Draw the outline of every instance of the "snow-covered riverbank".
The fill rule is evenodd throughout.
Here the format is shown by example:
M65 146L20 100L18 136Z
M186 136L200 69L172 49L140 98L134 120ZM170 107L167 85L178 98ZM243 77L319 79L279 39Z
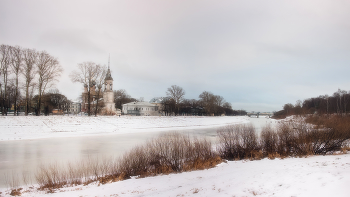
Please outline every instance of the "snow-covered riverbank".
M307 158L288 158L271 160L267 159L252 161L230 161L222 164L212 169L144 178L136 178L104 185L99 185L95 183L85 186L70 187L61 189L52 194L30 189L31 185L23 186L22 196L316 196L320 197L327 196L349 196L350 190L348 186L350 182L350 153L341 155L311 156ZM237 123L247 123L253 120L246 117L75 117L51 116L49 117L0 117L0 142L7 143L13 140L66 137L92 136L110 134L143 133L161 131L206 128L217 127ZM0 196L9 196L10 190L3 187L0 191ZM274 120L266 119L256 119L260 126ZM67 138L56 138L60 141ZM0 161L0 165L4 165L4 161ZM21 141L13 141L21 143Z
M76 116L39 116L41 117L31 116L26 117L24 116L10 116L6 117L0 116L0 141L9 140L15 140L32 139L56 137L64 137L81 136L99 134L119 134L128 133L149 132L169 130L205 128L223 126L228 124L243 123L249 123L249 117L186 117L182 116L172 117L157 117L151 116L147 117L113 116L86 117Z
M296 196L300 197L305 196L329 197L330 196L345 197L349 196L350 192L350 154L342 155L313 156L306 158L291 158L270 160L268 159L249 161L245 160L223 163L213 169L152 177L128 180L102 185L91 184L87 186L80 186L60 189L53 194L46 194L40 191L30 192L23 192L21 196L82 196L86 197L91 196L114 196L125 197L148 196L157 196L161 197L170 196L255 196L274 196L285 197ZM3 190L1 195L5 196L9 195L9 191ZM26 191L25 187L22 191Z

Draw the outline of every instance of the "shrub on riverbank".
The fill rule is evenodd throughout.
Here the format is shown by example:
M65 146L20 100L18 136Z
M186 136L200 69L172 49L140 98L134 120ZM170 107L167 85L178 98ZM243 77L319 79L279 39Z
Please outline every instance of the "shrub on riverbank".
M337 151L342 149L345 145L349 145L350 133L350 116L342 115L325 115L321 116L308 116L305 121L312 124L317 125L318 132L313 132L312 134L314 139L314 154L324 154L328 152Z
M116 172L123 175L126 179L132 176L151 176L159 174L167 174L173 172L180 172L201 169L212 167L221 162L221 160L216 153L212 150L212 146L211 142L205 139L191 138L189 136L178 133L171 133L169 134L164 134L155 139L152 140L145 145L136 147L127 153L119 160Z
M275 129L268 125L263 128L258 141L256 136L254 127L251 125L233 125L224 127L217 131L219 140L219 144L218 149L220 156L224 159L232 160L237 159L256 159L261 157L259 153L260 153L265 157L273 158L277 157L302 156L317 154L324 154L331 153L344 149L348 149L348 144L350 137L350 116L309 116L309 117L280 122Z
M259 157L260 148L258 143L258 139L255 128L252 124L242 124L238 125L229 125L218 129L217 133L218 137L218 144L217 149L219 153L222 158L230 160L237 159L254 158Z

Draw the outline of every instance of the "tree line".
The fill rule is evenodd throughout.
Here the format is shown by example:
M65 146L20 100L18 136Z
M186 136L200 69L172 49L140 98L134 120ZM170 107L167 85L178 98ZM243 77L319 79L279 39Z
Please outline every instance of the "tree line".
M184 89L176 85L170 86L165 93L166 96L158 98L158 101L161 105L159 111L163 114L167 116L176 115L204 115L211 116L230 115L228 116L237 115L245 115L248 113L243 110L233 110L231 104L225 100L222 96L218 95L214 95L213 93L206 91L202 92L199 96L199 99L186 99ZM123 104L131 102L141 101L143 100L133 98L123 89L114 91L114 96L116 108L122 109Z
M57 81L63 70L57 58L44 51L38 51L34 49L23 48L19 46L2 45L0 47L0 110L2 115L6 115L12 107L15 115L20 111L19 107L24 106L25 116L33 112L37 115L44 113L47 115L54 109L58 109L62 111L67 111L71 102L56 89L51 89ZM216 116L223 115L244 115L247 113L242 110L233 110L231 104L225 101L223 97L219 95L215 95L211 92L205 91L200 94L198 99L188 99L184 98L185 92L180 86L173 85L167 89L166 96L161 98L161 102L162 106L159 111L166 115L212 115ZM78 63L78 70L73 71L70 75L71 80L82 84L87 93L82 94L83 104L88 115L100 113L104 105L102 99L102 90L105 80L107 70L105 66L91 62ZM121 109L123 104L140 100L131 97L123 88L114 92L114 97L115 107Z
M284 105L282 110L275 112L275 117L278 117L282 118L286 116L292 115L313 114L315 113L320 114L340 114L338 115L347 114L350 112L350 105L349 107L350 99L350 91L347 91L339 89L330 96L328 95L321 95L317 97L308 98L303 101L298 100L295 105L289 103Z
M52 87L58 79L63 70L57 58L44 51L38 51L34 49L23 48L19 46L12 46L1 44L0 49L0 108L2 115L7 115L9 109L13 106L15 115L18 114L20 103L23 102L25 106L25 115L33 111L34 111L36 115L40 115L43 101L46 91Z
M176 85L173 85L167 89L166 93L166 97L163 98L161 102L162 106L163 106L161 110L163 111L165 115L204 115L211 116L230 115L228 116L237 115L247 115L246 111L242 110L233 110L231 104L225 100L222 96L213 94L213 93L206 91L202 92L197 99L187 99L184 97L185 91L180 87Z

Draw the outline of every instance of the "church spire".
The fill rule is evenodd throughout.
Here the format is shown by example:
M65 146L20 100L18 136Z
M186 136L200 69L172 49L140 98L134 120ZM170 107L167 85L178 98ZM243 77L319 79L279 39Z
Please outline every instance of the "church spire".
M110 55L109 53L108 65L108 69L106 74L105 81L108 80L113 80L112 76L111 78L110 65Z

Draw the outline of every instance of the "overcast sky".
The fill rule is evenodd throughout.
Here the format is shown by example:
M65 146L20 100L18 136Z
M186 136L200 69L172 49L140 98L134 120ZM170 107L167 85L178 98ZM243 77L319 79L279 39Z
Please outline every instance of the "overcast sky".
M196 99L205 90L224 97L236 109L244 109L248 111L270 111L281 110L284 104L335 92L339 89L350 90L350 0L295 0L291 1L271 0L244 0L240 1L170 0L148 1L150 0L101 1L47 0L0 0L0 44L14 45L46 51L58 58L64 70L56 87L71 100L77 100L83 88L82 84L72 83L68 75L77 68L78 63L89 61L104 65L108 65L108 57L110 53L110 63L115 89L124 89L134 98L143 97L147 101L154 97L164 96L168 87L175 85L182 87L186 93L185 98Z

